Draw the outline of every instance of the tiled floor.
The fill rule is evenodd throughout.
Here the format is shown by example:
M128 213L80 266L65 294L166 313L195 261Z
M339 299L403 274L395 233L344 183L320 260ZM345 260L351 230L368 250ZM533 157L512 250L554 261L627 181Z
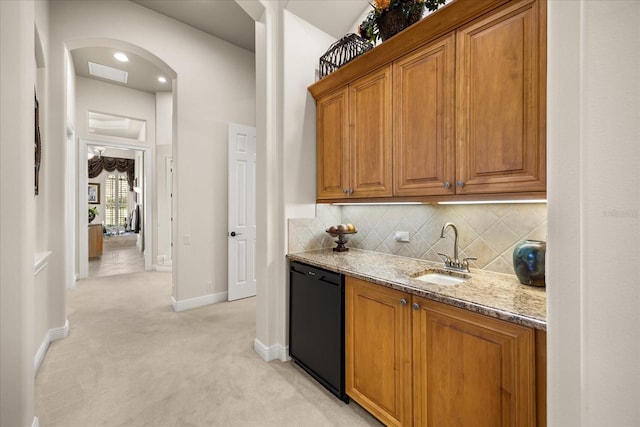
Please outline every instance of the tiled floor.
M111 240L105 240L102 258L98 260L89 261L89 277L99 277L123 274L139 272L144 271L144 259L143 255L138 249L135 244L135 240L125 239L118 237L113 239L120 239L115 241Z

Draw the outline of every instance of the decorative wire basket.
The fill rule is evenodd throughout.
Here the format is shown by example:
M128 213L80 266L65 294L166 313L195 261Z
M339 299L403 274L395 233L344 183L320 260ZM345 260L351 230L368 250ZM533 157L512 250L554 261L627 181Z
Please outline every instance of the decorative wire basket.
M322 79L350 61L373 48L373 44L358 35L352 33L347 35L331 45L329 49L320 57L319 64L319 78Z

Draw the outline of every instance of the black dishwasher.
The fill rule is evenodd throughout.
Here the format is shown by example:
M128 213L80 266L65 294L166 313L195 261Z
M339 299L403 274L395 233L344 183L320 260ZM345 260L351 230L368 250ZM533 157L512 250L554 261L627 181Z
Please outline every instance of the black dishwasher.
M344 305L344 275L294 261L290 265L289 341L289 355L296 363L341 400L348 403L349 399L345 392L345 379L344 368L345 364Z

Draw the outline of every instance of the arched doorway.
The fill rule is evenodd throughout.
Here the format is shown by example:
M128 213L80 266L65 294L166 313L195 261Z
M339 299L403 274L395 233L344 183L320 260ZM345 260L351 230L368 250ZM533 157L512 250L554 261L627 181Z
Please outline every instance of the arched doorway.
M156 158L156 153L161 151L170 155L173 142L174 105L176 74L171 67L151 53L132 44L118 40L106 39L84 39L67 43L66 48L75 68L68 67L67 73L75 72L74 100L67 92L67 104L71 103L75 109L75 141L66 148L74 153L68 153L67 159L74 159L74 167L69 167L66 173L75 175L69 181L74 188L67 188L67 192L76 195L71 211L76 212L75 228L77 237L72 243L75 263L73 268L79 278L86 278L88 274L88 223L87 208L88 202L87 155L89 146L100 146L123 150L132 150L140 154L140 164L144 166L144 173L136 177L141 185L136 186L136 194L131 196L137 207L141 207L143 199L145 209L140 210L145 229L143 241L145 270L152 270L156 268L155 262L158 257L158 218L158 187L163 186L161 193L173 193L172 189L164 188L166 181L161 181L156 185L156 163L161 167L165 160ZM131 88L131 84L140 84L140 78L134 74L141 70L130 66L107 63L115 53L125 53L146 75L163 76L168 90L163 91L163 102L171 106L168 115L162 118L163 123L169 123L162 140L165 145L163 150L156 149L160 138L156 134L156 99L158 94L153 87L138 86ZM129 121L133 118L141 118L147 129L139 136L130 137L117 133L101 132L92 127L93 113L112 115L120 121ZM108 73L119 69L129 74L128 84L112 82L102 75L94 77L80 73L77 68L90 68L97 65ZM161 232L171 236L171 223L163 220L164 227ZM165 205L165 217L171 217L171 206ZM101 123L103 128L116 125L114 121ZM163 260L171 259L171 247L167 255L163 252ZM145 104L149 108L141 107L133 108L139 104ZM99 221L100 225L105 219L103 206L103 216ZM103 232L114 233L103 227Z

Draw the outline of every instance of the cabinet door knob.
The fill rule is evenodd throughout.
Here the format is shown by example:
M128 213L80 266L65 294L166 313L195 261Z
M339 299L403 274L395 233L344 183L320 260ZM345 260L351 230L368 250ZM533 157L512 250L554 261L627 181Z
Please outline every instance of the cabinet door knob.
M401 305L403 305L403 306L407 304L407 300L403 298L403 299L400 300Z
M447 181L443 183L444 187L448 189L449 188L451 187L451 183L448 181Z
M457 182L458 187L462 188L463 186L464 188L464 182L461 180Z
M351 194L355 191L353 189L349 189L349 193Z
M417 303L413 303L412 306L414 310L418 310L420 307L421 306Z
M346 193L344 194L348 193L348 190L347 189L343 189L343 193Z

